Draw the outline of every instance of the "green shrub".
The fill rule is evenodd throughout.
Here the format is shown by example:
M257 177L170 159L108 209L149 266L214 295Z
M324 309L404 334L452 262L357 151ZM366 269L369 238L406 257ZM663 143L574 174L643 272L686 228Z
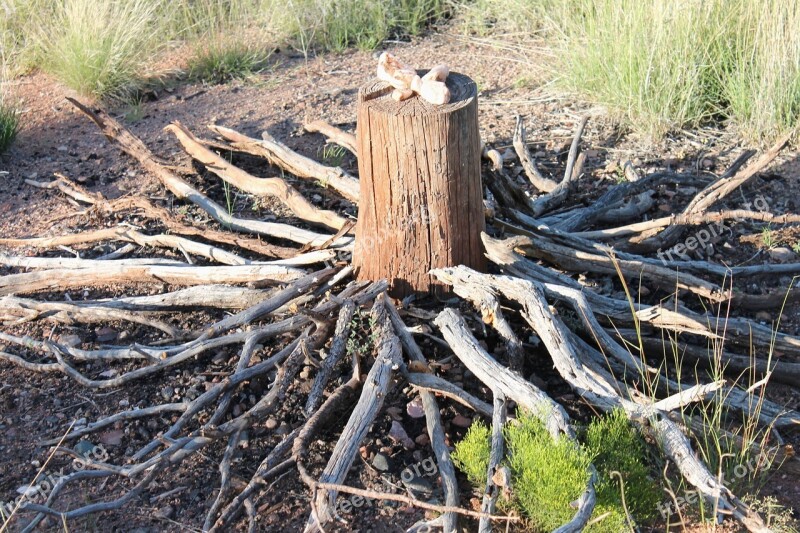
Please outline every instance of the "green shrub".
M454 463L467 477L471 484L479 487L485 484L488 468L491 446L490 442L491 430L480 420L476 420L469 428L464 438L456 444L455 449L451 456Z
M624 481L625 502L632 515L644 521L655 515L660 498L659 487L649 476L645 460L647 449L643 441L621 411L594 420L586 431L584 444L577 448L572 441L565 438L554 441L539 418L520 413L516 422L505 425L504 432L507 449L506 465L510 468L512 476L512 502L500 502L501 507L510 506L519 509L535 531L550 531L569 521L576 511L571 504L583 493L589 478L589 466L593 461L599 474L596 484L597 502L591 523L585 530L594 533L618 533L629 529L619 483L611 472L619 472ZM464 473L473 485L482 489L486 481L490 449L490 428L477 420L470 428L463 440L457 443L452 457L457 467Z
M570 504L581 496L589 479L588 467L591 461L589 456L571 441L565 438L554 441L541 421L529 416L520 416L518 425L508 425L504 432L508 450L508 462L512 475L514 496L536 531L552 531L567 522L573 517L575 510Z
M662 499L662 492L650 475L650 471L645 460L648 454L646 443L630 423L622 410L616 410L604 416L593 420L586 432L584 439L584 447L592 458L600 476L596 485L598 501L616 510L622 506L622 489L628 510L638 521L648 521L656 516L659 503ZM623 529L627 529L625 515L612 512L612 517ZM619 478L610 473L618 471L624 481L620 488Z

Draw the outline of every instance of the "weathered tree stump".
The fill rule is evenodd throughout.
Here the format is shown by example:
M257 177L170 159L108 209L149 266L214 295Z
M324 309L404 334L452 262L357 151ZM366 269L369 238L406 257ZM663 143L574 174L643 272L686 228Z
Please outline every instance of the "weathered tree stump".
M357 142L360 184L360 198L354 260L359 279L388 279L393 297L403 297L410 294L445 293L447 289L428 274L431 269L463 264L484 271L486 263L480 238L485 226L480 169L480 140L478 126L477 86L466 76L452 72L446 82L451 92L450 104L433 105L416 96L399 103L391 98L392 87L376 79L360 89L357 116Z

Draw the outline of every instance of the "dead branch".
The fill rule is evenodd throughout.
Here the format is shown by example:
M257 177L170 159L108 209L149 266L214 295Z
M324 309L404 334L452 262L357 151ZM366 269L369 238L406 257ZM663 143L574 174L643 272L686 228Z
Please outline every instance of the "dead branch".
M497 468L502 468L501 464L505 454L505 448L503 436L503 431L506 421L506 401L502 392L494 392L491 441L491 448L487 473L487 480L482 502L481 511L488 514L494 514L497 497L502 490L509 490L508 479L504 479L505 485L496 483L495 478L502 472ZM487 519L481 518L479 524L479 533L491 533L491 522Z
M328 142L332 142L350 151L354 156L358 156L357 152L355 135L351 134L333 126L322 120L316 120L303 125L305 131L312 133L320 133L328 138Z
M271 163L300 178L317 180L325 186L330 186L345 198L354 203L358 203L359 193L359 182L339 167L328 167L299 154L293 151L283 144L279 142L266 132L262 132L262 140L254 139L241 134L231 129L216 125L208 125L210 129L227 140L234 148L250 154L265 158Z
M259 196L270 196L278 199L298 217L311 223L321 225L338 230L344 226L346 220L333 212L320 209L313 205L298 191L281 178L276 177L268 178L257 178L230 163L224 158L202 145L188 129L179 122L174 122L164 129L174 134L188 154L226 182L245 192Z
M189 285L247 283L252 281L269 279L276 283L295 280L305 275L304 271L290 267L271 265L203 266L181 265L117 265L110 261L96 261L98 265L79 269L62 268L8 275L0 277L0 296L12 294L29 294L40 291L58 291L95 284L130 283L167 283L175 285Z
M335 487L344 480L357 454L359 444L364 438L382 405L388 390L393 372L401 365L401 351L400 344L392 329L385 305L385 296L381 295L376 299L372 310L377 328L375 344L376 360L369 372L356 406L346 424L326 466L319 479L318 487L323 488L323 484L330 484ZM336 489L315 494L312 503L314 517L309 519L306 530L312 530L317 524L323 525L334 518L335 501L337 493Z
M328 236L322 235L285 224L243 219L235 217L224 208L201 193L159 162L142 142L104 112L92 110L75 100L68 97L67 99L96 124L110 141L118 144L123 151L138 161L144 169L156 176L167 189L179 198L190 201L205 211L217 222L233 230L285 239L302 244L326 242Z
M525 138L525 131L522 117L518 115L516 119L516 125L513 138L513 145L519 159L528 178L534 187L543 192L548 193L554 190L558 185L555 181L544 177L538 170L527 146Z

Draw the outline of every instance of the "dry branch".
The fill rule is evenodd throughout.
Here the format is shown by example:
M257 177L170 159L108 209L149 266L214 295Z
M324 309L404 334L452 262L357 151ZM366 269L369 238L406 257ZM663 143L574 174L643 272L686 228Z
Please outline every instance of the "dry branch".
M356 140L355 135L351 134L333 126L322 120L317 120L304 124L305 131L312 133L320 133L328 138L329 141L341 146L351 152L354 156L358 156L356 146Z
M357 204L359 196L359 181L340 168L325 166L295 152L279 142L266 132L262 132L262 140L254 139L241 134L231 129L216 125L209 125L210 129L224 138L236 149L254 155L266 158L269 162L300 178L317 180L326 186L330 186L345 198Z
M548 193L554 190L558 185L555 181L544 177L539 171L534 162L526 143L525 136L525 131L522 116L517 116L513 140L513 144L518 157L528 178L534 187L543 192Z
M269 196L277 198L299 218L315 224L338 230L345 226L346 220L333 212L320 209L313 205L298 191L281 178L276 177L268 178L257 178L230 163L222 157L202 145L188 129L179 122L174 122L164 129L174 134L188 154L226 182L245 192L259 196Z
M245 283L268 279L276 283L295 280L305 275L304 271L291 267L269 265L209 266L116 265L109 261L98 261L97 266L77 269L62 268L8 275L0 277L0 296L12 294L28 294L44 290L48 291L63 290L99 284L126 283L167 283L175 285L191 285Z
M167 189L179 198L190 201L205 211L220 224L234 230L284 239L303 244L322 243L328 240L326 236L284 224L237 218L228 213L225 208L213 201L183 180L161 163L157 159L144 144L104 112L92 110L69 97L68 100L91 119L101 130L108 140L118 144L123 151L135 159L149 172L156 176Z
M393 331L385 305L385 296L376 298L372 311L377 327L375 345L376 360L368 374L359 399L340 436L328 462L319 479L318 487L324 484L338 485L343 482L358 452L359 445L363 440L380 409L388 391L393 373L402 364L400 343ZM333 519L337 490L324 490L315 495L312 505L312 516L309 520L305 531L313 531L317 524L322 526Z

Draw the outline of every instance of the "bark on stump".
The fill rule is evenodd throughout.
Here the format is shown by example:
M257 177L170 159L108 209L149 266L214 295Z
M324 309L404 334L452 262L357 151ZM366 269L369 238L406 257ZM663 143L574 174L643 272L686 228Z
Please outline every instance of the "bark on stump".
M484 272L486 264L480 237L485 225L480 168L480 145L476 84L466 76L451 72L446 83L451 92L451 103L433 106L417 96L398 103L391 98L392 88L376 79L360 89L357 114L357 141L360 187L359 212L353 261L361 280L387 278L394 298L411 294L446 293L447 289L428 274L431 269L463 264Z

